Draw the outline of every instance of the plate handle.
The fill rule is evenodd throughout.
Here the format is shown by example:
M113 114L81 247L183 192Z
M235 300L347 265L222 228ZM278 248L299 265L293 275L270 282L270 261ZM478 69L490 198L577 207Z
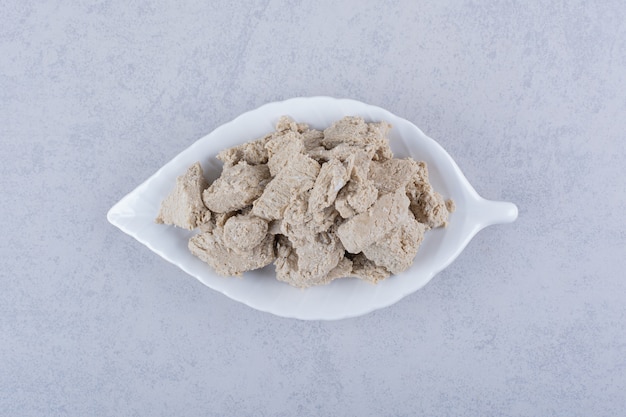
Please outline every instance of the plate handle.
M516 205L510 202L488 200L482 198L477 207L476 214L478 222L480 223L483 228L491 225L512 223L518 218L518 209Z

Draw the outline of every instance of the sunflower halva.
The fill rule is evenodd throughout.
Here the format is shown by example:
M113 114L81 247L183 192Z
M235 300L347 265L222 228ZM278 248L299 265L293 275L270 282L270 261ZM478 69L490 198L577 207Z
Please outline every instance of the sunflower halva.
M359 117L344 117L323 131L314 130L283 115L278 122L275 131L257 140L221 152L216 156L223 164L222 175L209 185L204 177L200 163L196 163L177 179L175 188L162 202L156 222L199 231L190 240L188 246L193 254L210 265L220 275L233 276L274 263L277 279L298 287L321 285L342 277L357 277L374 283L405 270L411 265L426 231L446 225L455 203L446 200L430 186L426 163L407 159L394 158L386 136L391 127L387 122L368 123Z

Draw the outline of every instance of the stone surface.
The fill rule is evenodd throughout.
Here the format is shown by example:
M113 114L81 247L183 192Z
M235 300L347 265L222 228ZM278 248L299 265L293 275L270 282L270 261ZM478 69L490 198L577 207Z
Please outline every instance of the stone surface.
M0 12L0 215L0 415L15 416L224 416L363 415L564 416L622 415L626 406L626 255L625 131L626 127L626 6L622 0L529 2L472 1L256 2L115 2L7 1ZM209 289L108 224L104 215L115 202L198 138L246 111L273 100L312 95L350 97L385 108L412 121L446 148L482 196L516 202L521 212L517 223L482 230L455 262L419 291L388 308L358 318L334 322L302 322L260 313Z

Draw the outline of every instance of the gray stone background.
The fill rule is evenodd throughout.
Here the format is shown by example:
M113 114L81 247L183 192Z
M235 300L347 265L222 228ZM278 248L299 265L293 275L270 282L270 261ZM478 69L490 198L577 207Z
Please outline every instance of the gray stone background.
M450 416L618 416L626 410L626 221L625 147L626 115L626 4L622 1L442 1L264 2L8 1L0 6L0 256L0 416L291 416L295 415ZM378 105L414 122L449 151L476 189L487 198L514 201L521 211L517 223L484 229L460 257L426 287L390 307L359 318L333 322L301 322L258 312L208 289L106 222L108 208L192 142L243 112L270 101L311 94L347 97Z

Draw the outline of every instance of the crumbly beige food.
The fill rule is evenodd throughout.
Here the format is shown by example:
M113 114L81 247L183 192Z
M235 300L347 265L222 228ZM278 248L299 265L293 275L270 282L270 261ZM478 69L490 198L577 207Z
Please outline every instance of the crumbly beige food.
M267 165L250 165L245 161L239 161L236 165L225 167L222 172L222 175L211 184L202 194L202 200L207 208L213 212L218 213L224 213L231 212L243 209L251 204L262 195L266 185L270 179L270 173Z
M274 236L269 234L257 245L248 250L243 251L227 246L224 237L224 228L217 227L208 232L203 232L192 237L189 242L188 246L192 254L196 256L213 267L218 274L225 276L239 276L246 271L261 268L269 264L275 260L274 241Z
M176 187L166 198L162 203L159 212L155 221L158 223L173 225L190 230L210 221L211 213L205 206L201 198L202 192L207 188L208 183L204 177L202 168L198 162L188 168L186 173L177 178Z
M352 276L375 283L410 267L427 230L446 225L455 203L446 200L430 185L426 163L393 157L387 137L391 125L385 122L369 123L359 117L344 117L323 131L314 130L283 115L276 124L276 131L254 141L222 151L216 157L224 163L222 175L210 185L204 180L200 163L193 164L185 175L178 178L176 187L163 202L156 221L190 229L199 228L199 232L189 240L189 250L208 264L220 275L233 276L274 263L277 279L299 288L325 284L335 279Z
M409 206L410 202L403 188L393 193L383 194L367 211L356 215L345 221L338 228L337 233L347 251L354 254L360 253L366 248L386 235L399 225L406 223L409 218Z

